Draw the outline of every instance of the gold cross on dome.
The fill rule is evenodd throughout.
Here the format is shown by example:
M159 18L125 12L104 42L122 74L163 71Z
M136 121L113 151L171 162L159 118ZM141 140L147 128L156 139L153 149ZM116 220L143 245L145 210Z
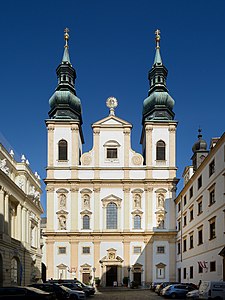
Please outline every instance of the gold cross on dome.
M65 47L68 47L69 34L69 30L70 29L66 28L64 30L64 37L66 44L65 42Z
M155 36L156 44L156 48L160 48L160 43L159 45L160 39L160 33L161 33L159 29L158 28L155 32L156 38Z

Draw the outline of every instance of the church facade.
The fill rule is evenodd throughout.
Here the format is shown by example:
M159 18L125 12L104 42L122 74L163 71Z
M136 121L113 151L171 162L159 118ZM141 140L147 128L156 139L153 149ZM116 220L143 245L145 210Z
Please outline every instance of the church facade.
M76 71L71 65L68 48L69 30L65 30L65 47L62 61L57 70L58 84L55 92L49 101L50 105L49 117L46 121L48 136L48 153L46 182L47 196L47 225L45 230L47 278L64 279L71 279L75 277L84 282L93 282L95 278L100 280L102 286L122 285L127 276L128 282L135 281L140 285L144 285L153 281L175 281L176 275L175 265L176 261L176 226L175 205L174 201L177 182L176 173L176 133L177 123L174 119L173 107L175 102L169 94L166 86L167 70L163 64L160 54L160 32L156 30L156 52L154 62L149 74L150 91L143 104L142 134L141 139L142 153L138 153L133 150L131 144L132 124L116 115L117 100L113 97L108 98L106 103L109 110L108 114L92 125L93 135L93 148L83 154L82 147L84 141L82 129L82 113L80 100L77 96L75 88Z

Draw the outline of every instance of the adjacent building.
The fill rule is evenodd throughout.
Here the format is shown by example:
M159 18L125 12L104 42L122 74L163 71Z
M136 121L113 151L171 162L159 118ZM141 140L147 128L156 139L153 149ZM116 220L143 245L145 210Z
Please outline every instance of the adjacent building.
M143 106L141 143L143 148L142 153L138 153L133 150L131 144L132 124L116 115L117 100L113 97L108 98L106 103L110 113L92 124L93 136L93 148L83 154L82 147L84 140L82 129L82 115L81 102L76 93L75 86L76 72L70 61L68 46L69 33L65 29L65 47L62 61L57 70L58 84L53 95L49 101L50 105L49 118L45 121L48 133L48 151L46 184L47 196L47 225L44 231L46 243L46 256L47 278L72 278L76 277L84 282L89 282L96 278L100 278L102 286L112 286L114 282L121 286L124 276L143 285L152 281L175 280L176 276L175 261L176 237L175 196L176 186L178 181L176 177L176 133L177 123L174 119L174 100L169 94L166 86L167 70L162 61L160 53L160 32L156 30L156 52L154 62L148 76L150 85L148 96L144 101Z
M201 129L198 136L198 140L193 147L192 166L186 167L183 174L184 180L184 187L176 199L176 214L178 234L177 237L177 262L177 280L184 282L194 281L197 283L201 280L225 280L225 262L224 258L225 254L225 134L220 138L216 138L212 139L209 152L207 149L207 144L202 138Z
M40 182L40 177L36 172L34 175L29 167L29 163L23 155L20 162L15 161L13 151L8 152L1 143L0 146L0 286L5 285L27 285L40 279L41 275L41 259L42 259L40 247L40 217L43 212L40 202L41 187Z

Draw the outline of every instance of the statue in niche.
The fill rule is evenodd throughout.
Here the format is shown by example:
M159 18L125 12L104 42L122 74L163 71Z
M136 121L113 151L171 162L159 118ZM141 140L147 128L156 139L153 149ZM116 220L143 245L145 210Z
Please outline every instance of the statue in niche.
M62 215L60 215L59 218L59 229L62 230L66 230L66 217Z
M165 215L161 214L159 216L158 214L157 221L157 228L164 228L164 216Z
M164 196L161 194L159 194L158 199L158 207L164 207Z
M60 194L59 199L59 201L60 207L65 208L66 204L66 198L65 194Z
M83 201L84 207L89 208L90 204L90 196L88 194L84 194L83 199Z
M141 204L141 196L139 194L135 194L134 199L134 207L136 208L140 208Z

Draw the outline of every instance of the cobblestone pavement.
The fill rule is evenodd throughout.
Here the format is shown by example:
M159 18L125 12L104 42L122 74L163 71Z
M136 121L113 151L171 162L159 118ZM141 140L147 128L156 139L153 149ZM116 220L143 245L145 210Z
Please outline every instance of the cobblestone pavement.
M97 291L94 297L93 296L90 300L138 300L142 300L146 299L151 300L163 300L164 298L149 290L135 289L134 290L130 289L121 289L117 290L116 288L114 289L102 289Z

